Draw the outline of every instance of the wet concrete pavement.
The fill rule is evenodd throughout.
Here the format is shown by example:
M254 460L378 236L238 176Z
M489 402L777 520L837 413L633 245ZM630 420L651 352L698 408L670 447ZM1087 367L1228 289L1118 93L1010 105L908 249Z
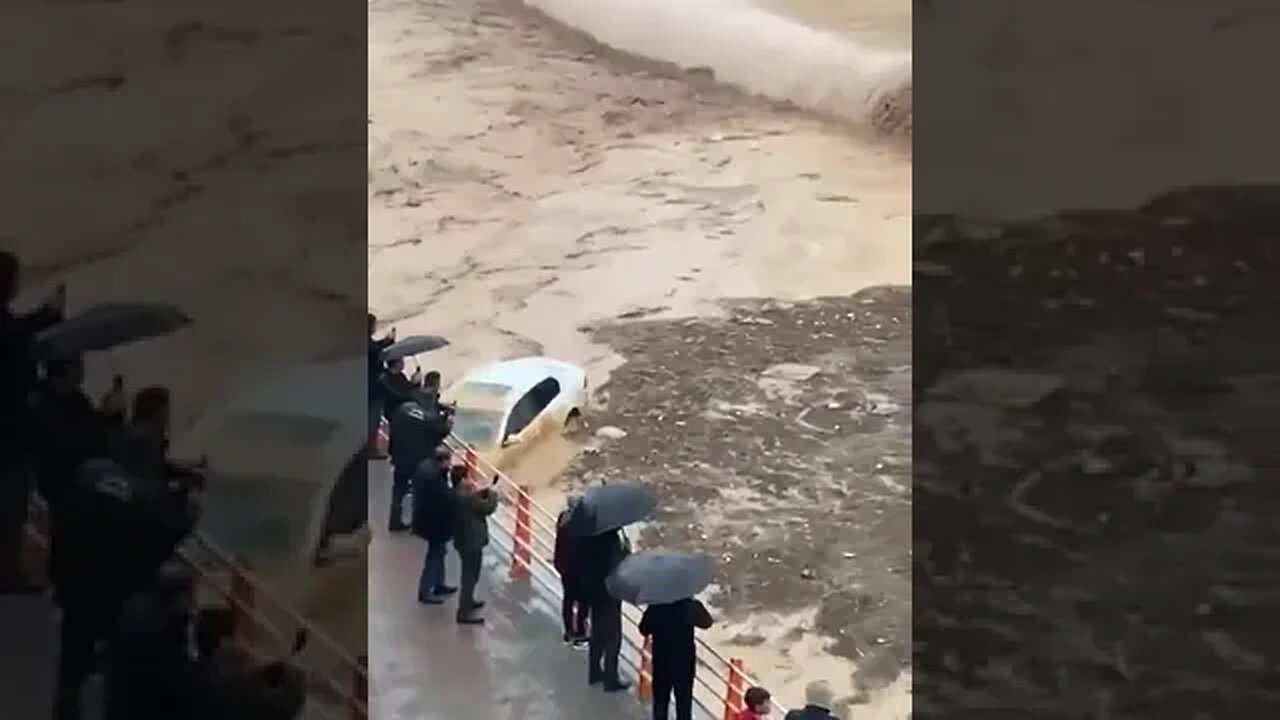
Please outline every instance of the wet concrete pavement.
M385 463L370 464L370 515L375 526L370 551L369 578L370 718L379 720L640 720L647 715L633 694L608 695L586 685L585 652L563 646L555 602L534 583L508 581L508 538L496 531L477 596L488 602L483 611L486 626L460 626L454 622L455 605L425 606L416 603L416 586L423 555L423 543L412 536L389 536L385 531L389 474ZM450 552L447 575L453 583L457 577L456 557Z

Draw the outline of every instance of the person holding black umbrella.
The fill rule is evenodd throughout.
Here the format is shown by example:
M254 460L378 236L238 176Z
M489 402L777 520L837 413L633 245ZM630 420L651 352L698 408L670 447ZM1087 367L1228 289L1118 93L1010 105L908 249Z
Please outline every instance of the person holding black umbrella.
M661 551L648 551L632 555L623 560L606 581L609 592L616 598L638 605L648 605L639 624L640 633L652 639L653 720L667 720L671 696L675 696L676 720L692 720L693 689L696 672L696 652L695 629L709 629L713 621L705 606L693 597L709 585L712 578L711 562L706 558Z
M640 634L652 638L652 704L654 720L668 720L669 703L674 694L676 720L692 720L693 692L697 664L696 657L695 629L707 630L712 626L713 620L706 607L697 599L686 598L672 603L650 605L645 611L639 625Z
M591 626L588 647L588 681L590 685L601 684L607 692L623 691L631 685L619 675L619 658L622 642L622 617L621 600L609 591L607 584L608 578L631 551L620 529L650 516L657 505L657 497L649 488L634 483L599 485L586 491L571 510L564 529L574 537L575 561L582 596L590 605Z

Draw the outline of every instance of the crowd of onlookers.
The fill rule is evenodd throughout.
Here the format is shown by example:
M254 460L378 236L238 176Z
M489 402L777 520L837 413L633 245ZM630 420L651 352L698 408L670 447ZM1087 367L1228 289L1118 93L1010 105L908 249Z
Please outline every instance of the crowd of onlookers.
M65 320L65 292L61 287L33 313L13 310L21 279L21 266L15 255L0 251L0 497L0 594L52 597L59 616L58 658L51 716L56 720L78 720L87 715L91 696L107 720L153 720L251 718L286 720L299 716L306 697L302 675L284 658L256 658L235 641L234 615L227 607L201 608L196 602L195 578L178 549L196 525L203 483L200 468L180 465L168 460L170 392L162 386L145 387L129 396L123 377L115 377L107 394L95 403L84 390L84 361L81 355L47 356L36 352L39 334ZM48 542L47 566L31 569L25 549L30 507L45 507L41 529ZM86 692L94 675L102 678L100 695Z
M375 336L376 317L369 314L370 441L387 419L392 480L388 527L391 533L409 531L426 541L426 551L416 598L423 604L443 604L454 594L459 595L456 618L462 624L484 624L477 611L485 604L475 596L484 550L489 541L488 518L498 509L497 480L475 484L465 463L456 462L448 441L452 428L453 409L441 400L439 372L407 372L403 360L386 360L386 351L396 343L394 331L381 338ZM606 579L632 549L621 529L581 538L565 530L577 499L572 497L558 519L553 562L562 582L563 641L573 647L587 647L588 684L616 693L632 686L618 671L623 639L622 603L606 588ZM692 720L696 659L695 631L712 626L711 614L701 602L694 598L646 608L638 629L652 640L652 707L654 720L667 720L673 702L676 720ZM831 692L823 682L808 687L806 708L789 712L784 720L835 720L828 709L834 704ZM743 708L734 720L762 720L771 714L771 694L762 687L750 687L743 693ZM460 563L460 589L446 584L445 559L451 543ZM410 499L410 521L405 520L406 498Z

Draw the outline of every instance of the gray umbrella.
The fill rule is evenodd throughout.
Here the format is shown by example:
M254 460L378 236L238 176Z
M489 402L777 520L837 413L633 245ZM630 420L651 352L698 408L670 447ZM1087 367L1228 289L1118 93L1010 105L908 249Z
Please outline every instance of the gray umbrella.
M710 558L663 551L646 551L631 555L624 559L606 580L606 586L611 595L621 600L637 605L646 605L671 603L694 597L711 583L713 572Z
M115 347L172 333L190 324L191 318L174 306L158 303L105 303L90 307L49 328L37 336L34 348L35 357L43 360L72 358L91 351L109 350Z
M566 531L572 535L581 537L600 535L646 519L653 513L657 505L657 496L652 490L642 485L625 483L596 486L586 491L571 511L566 524Z
M420 335L407 337L394 343L383 352L383 358L387 361L393 361L436 350L449 345L448 341L443 337L428 335Z

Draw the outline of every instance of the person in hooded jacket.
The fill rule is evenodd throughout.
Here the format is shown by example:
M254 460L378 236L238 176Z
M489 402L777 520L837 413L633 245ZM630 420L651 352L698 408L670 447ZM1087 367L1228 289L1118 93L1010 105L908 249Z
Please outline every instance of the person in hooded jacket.
M641 634L652 639L652 704L654 720L668 720L669 705L673 694L675 698L675 720L692 720L693 692L696 670L696 652L695 629L710 629L714 621L705 606L697 599L685 599L674 603L651 605L643 613L639 626Z
M590 605L582 589L582 583L578 575L579 569L575 551L575 540L567 529L569 518L581 498L569 497L566 507L557 518L553 557L553 564L561 579L562 591L562 600L561 607L563 630L563 641L579 646L589 641L588 628Z
M445 598L457 592L457 588L448 586L445 577L445 559L449 543L453 536L456 522L456 504L450 483L451 455L447 447L441 445L436 448L433 457L421 463L413 477L412 506L412 529L415 535L426 541L427 547L417 591L417 601L426 604L442 604Z
M110 435L119 428L112 419L95 409L83 389L83 362L77 358L45 362L45 378L33 409L33 436L38 472L37 490L46 503L49 533L49 564L48 573L54 587L56 601L58 588L68 569L63 561L62 546L66 520L62 500L74 482L78 468L91 457L100 456L106 452Z
M834 705L834 694L830 686L824 681L819 680L810 683L805 690L806 704L803 708L791 711L786 714L783 720L839 720L839 718L833 715L830 708Z
M450 429L434 405L426 406L420 398L402 403L393 413L391 421L389 450L393 472L388 527L390 532L400 532L408 528L403 519L405 500L411 490L413 477L422 463L432 457L438 447L445 441Z

